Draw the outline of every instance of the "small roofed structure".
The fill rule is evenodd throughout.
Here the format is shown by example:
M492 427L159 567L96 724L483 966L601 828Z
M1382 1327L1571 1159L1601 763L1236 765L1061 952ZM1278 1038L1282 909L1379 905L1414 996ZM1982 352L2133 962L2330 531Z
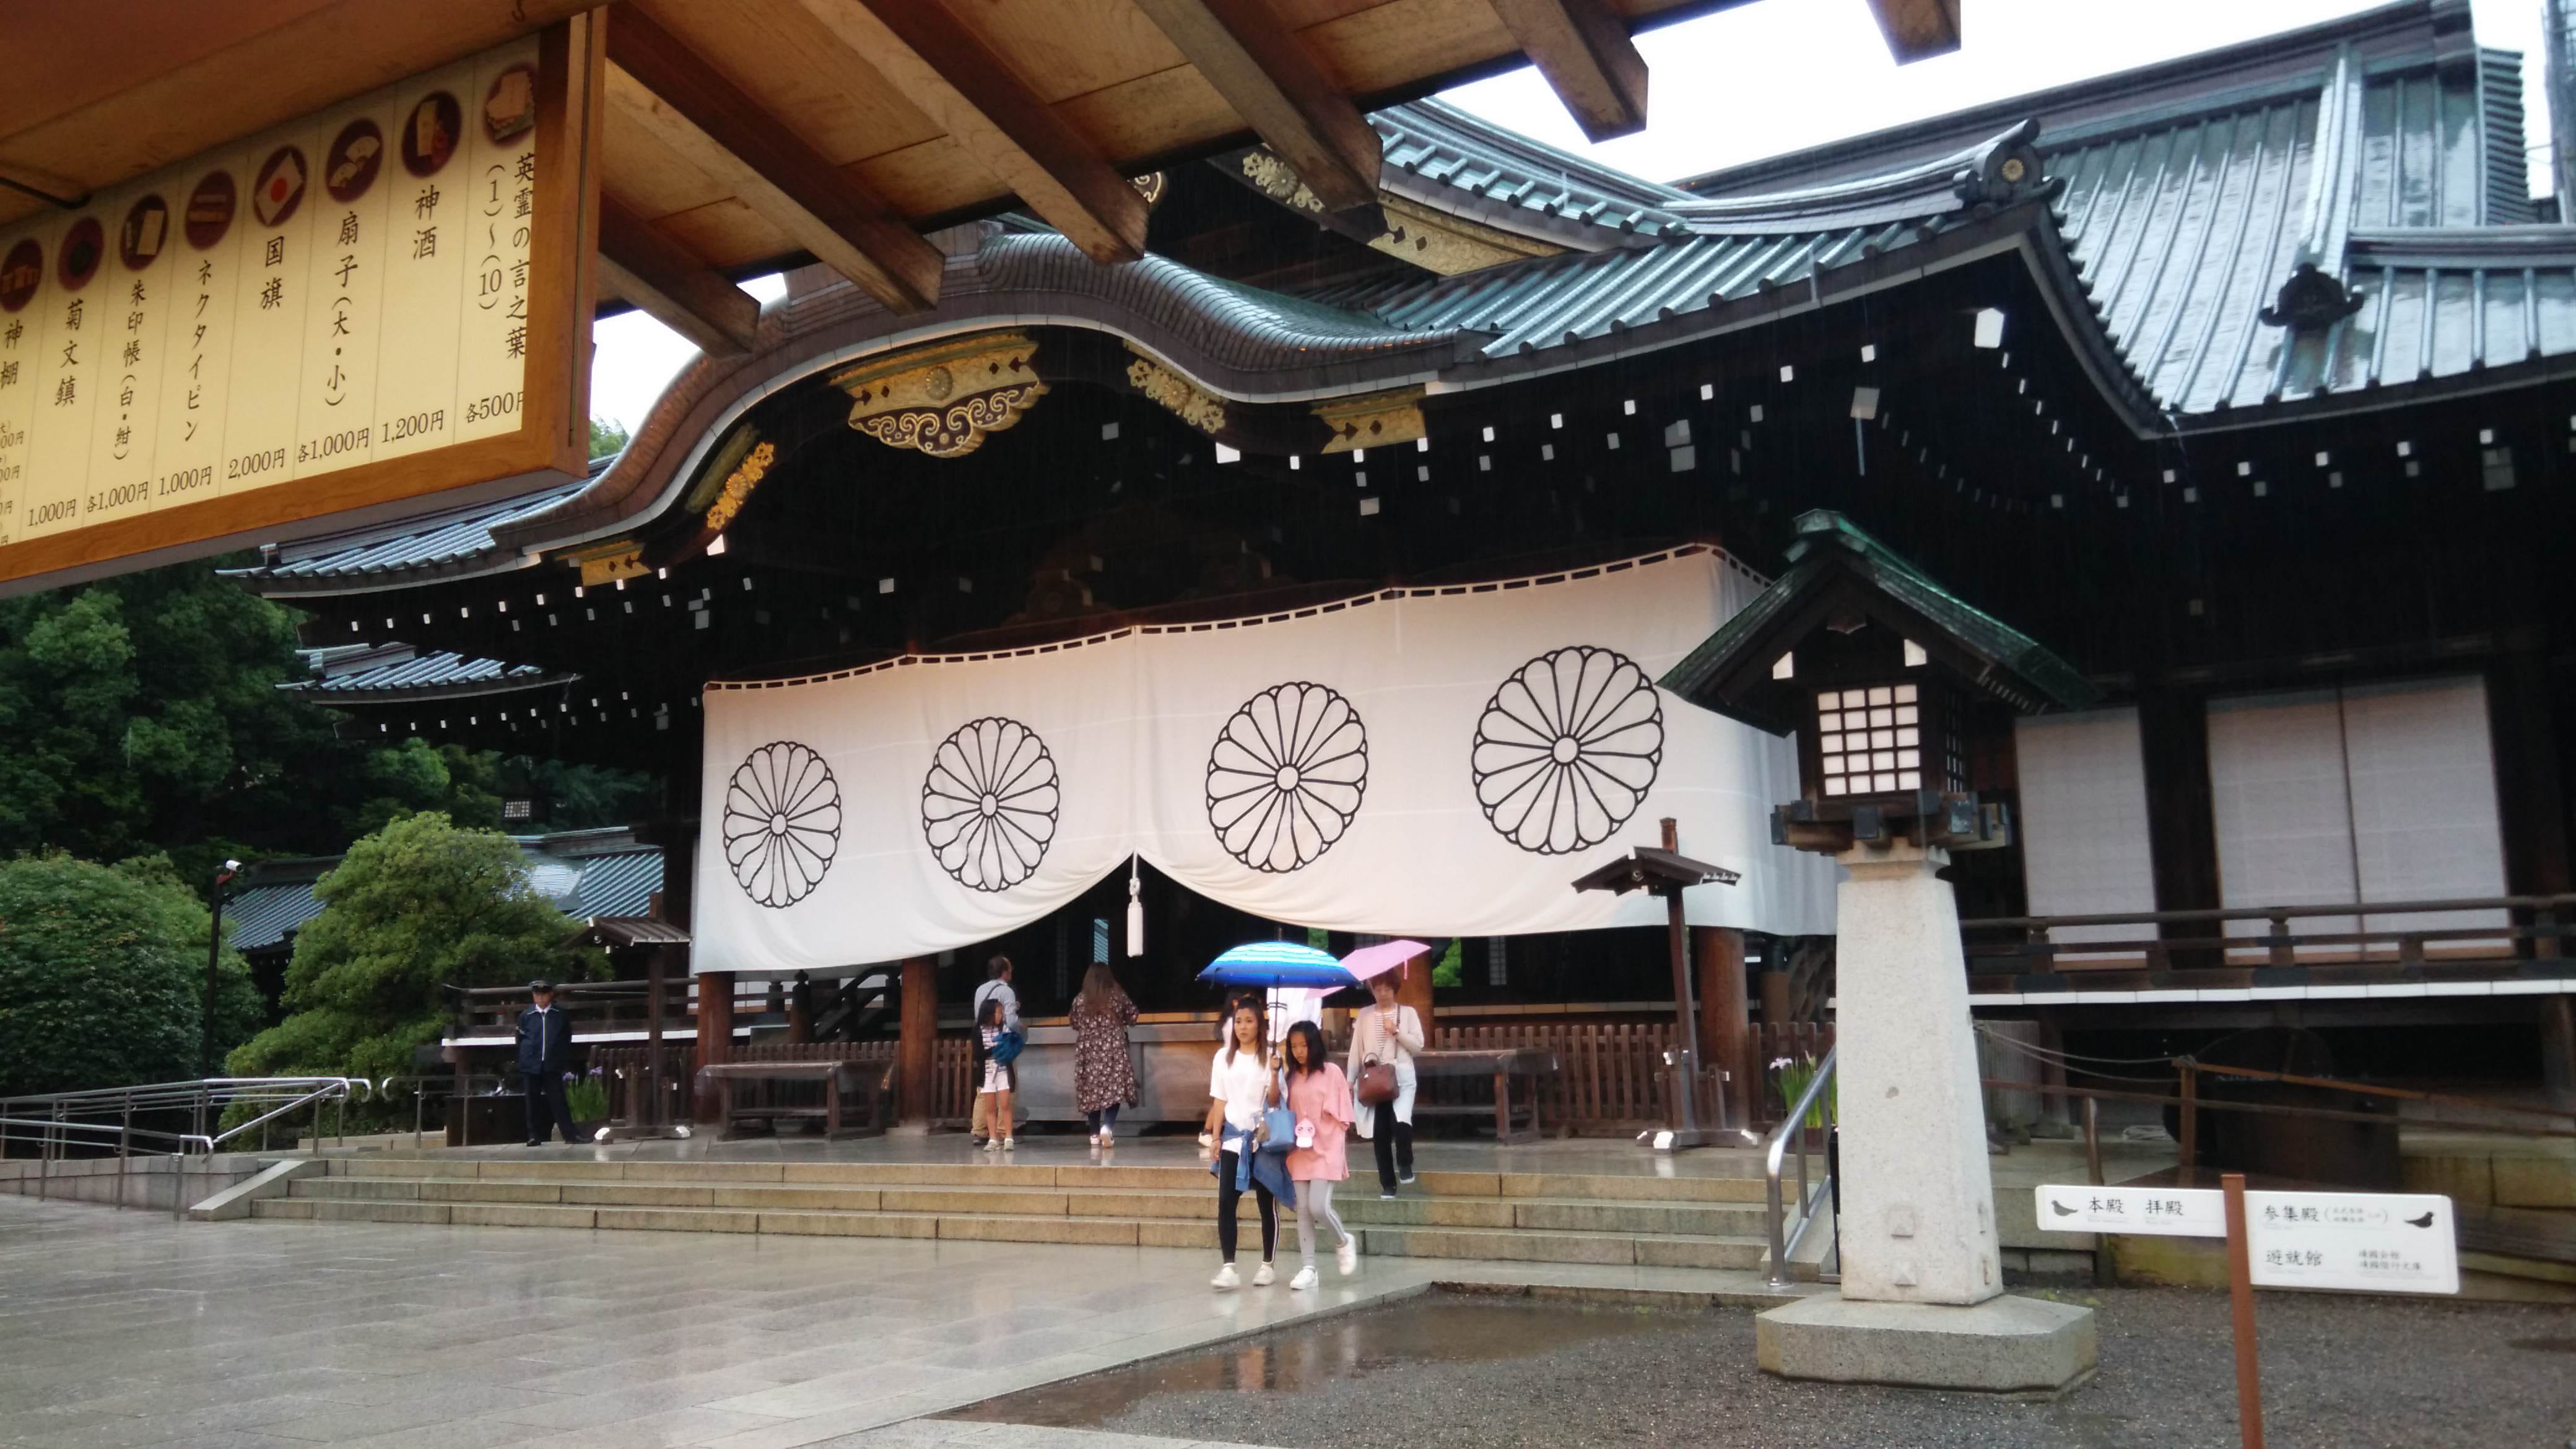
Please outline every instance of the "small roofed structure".
M1673 851L1651 847L1635 847L1629 857L1610 862L1578 878L1573 884L1575 890L1607 890L1619 895L1639 888L1658 895L1674 895L1684 889L1705 884L1737 884L1741 873L1686 857Z
M1800 517L1786 572L1665 675L1660 684L1696 704L1773 734L1799 736L1802 798L1775 809L1774 840L1800 848L1836 852L1901 831L1922 844L1972 850L2007 844L2010 830L2000 807L1979 804L1967 769L1979 715L1998 706L2016 715L2092 705L2098 693L2075 669L2027 636L1971 606L1836 512L1818 509Z

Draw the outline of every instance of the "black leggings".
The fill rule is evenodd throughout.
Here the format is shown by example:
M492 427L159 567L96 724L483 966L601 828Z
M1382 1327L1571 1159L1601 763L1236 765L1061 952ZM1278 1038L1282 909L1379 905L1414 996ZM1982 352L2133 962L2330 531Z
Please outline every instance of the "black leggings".
M1394 1103L1376 1105L1372 1130L1376 1161L1382 1192L1391 1194L1397 1191L1399 1170L1408 1176L1413 1170L1413 1125L1396 1119Z
M1239 1201L1242 1189L1238 1188L1238 1152L1227 1150L1220 1154L1218 1165L1218 1237L1223 1262L1232 1263L1236 1259ZM1270 1190L1256 1180L1253 1184L1261 1226L1262 1240L1261 1258L1266 1264L1274 1258L1278 1229L1278 1213L1276 1199Z

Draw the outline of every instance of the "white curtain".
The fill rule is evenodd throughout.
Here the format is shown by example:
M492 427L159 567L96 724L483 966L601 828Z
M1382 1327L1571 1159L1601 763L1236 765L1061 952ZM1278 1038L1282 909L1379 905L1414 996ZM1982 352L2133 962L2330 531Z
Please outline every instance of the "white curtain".
M1426 935L1493 935L1662 922L1659 902L1573 892L1572 879L1635 845L1658 844L1660 817L1676 817L1683 853L1742 873L1742 883L1688 892L1690 921L1793 934L1831 930L1835 866L1769 842L1769 808L1797 794L1793 746L1667 696L1652 682L1755 594L1763 582L1713 550L1695 548L1590 570L1494 584L1393 591L1257 619L1146 628L1011 653L924 657L806 679L710 685L694 959L698 970L777 971L887 960L970 946L1045 916L1138 854L1196 893L1292 926Z
M2016 720L2016 756L2027 907L2030 915L2151 913L2156 907L2138 712L2127 708L2025 717ZM2051 934L2061 943L2152 938L2153 926L2062 927Z

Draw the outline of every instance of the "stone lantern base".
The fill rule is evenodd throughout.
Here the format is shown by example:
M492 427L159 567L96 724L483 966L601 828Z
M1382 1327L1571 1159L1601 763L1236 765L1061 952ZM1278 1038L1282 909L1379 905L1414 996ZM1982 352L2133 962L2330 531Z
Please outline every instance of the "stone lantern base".
M1757 1316L1757 1360L1763 1370L1789 1378L2055 1397L2091 1377L2098 1358L2098 1337L2092 1308L2006 1295L1970 1306L1850 1301L1829 1293L1770 1310Z

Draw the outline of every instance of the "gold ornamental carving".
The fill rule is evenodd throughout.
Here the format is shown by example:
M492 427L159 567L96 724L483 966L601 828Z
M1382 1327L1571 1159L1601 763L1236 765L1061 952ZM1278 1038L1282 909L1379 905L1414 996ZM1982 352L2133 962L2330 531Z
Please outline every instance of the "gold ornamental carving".
M836 375L831 381L854 398L849 426L891 446L915 449L933 457L954 458L973 452L989 434L1010 428L1048 388L1035 372L1032 359L1037 344L1021 334L1002 334L964 338L868 364Z
M1381 192L1379 205L1388 227L1366 242L1372 249L1439 275L1456 275L1510 262L1563 253L1564 247L1520 236ZM1245 177L1263 194L1293 210L1320 215L1325 207L1285 161L1264 147L1245 152L1240 164Z
M705 514L704 523L707 530L721 532L738 514L774 460L775 445L764 440L755 446L726 479L720 491Z
M1328 454L1414 441L1427 435L1421 408L1423 389L1415 387L1314 403L1311 410L1333 433L1323 452Z
M1141 355L1126 369L1126 376L1136 389L1192 426L1209 435L1220 433L1228 423L1224 400L1202 390L1181 374Z

